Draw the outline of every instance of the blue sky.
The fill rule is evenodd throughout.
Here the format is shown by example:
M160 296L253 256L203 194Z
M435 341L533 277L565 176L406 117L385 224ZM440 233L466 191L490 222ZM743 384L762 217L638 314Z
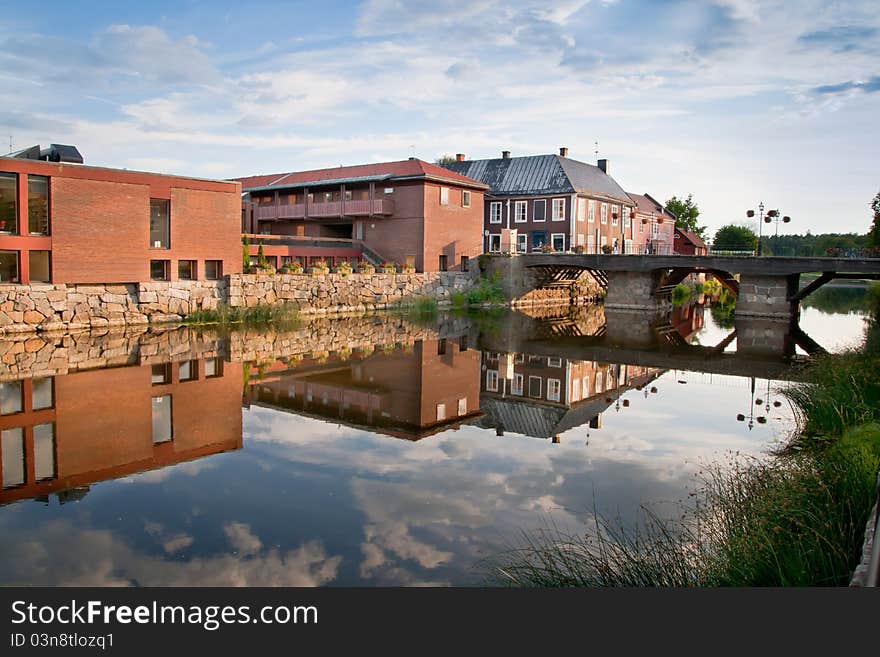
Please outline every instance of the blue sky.
M572 157L593 163L595 143L623 188L663 199L693 193L710 228L745 219L745 211L761 201L793 217L789 232L866 231L870 223L869 201L880 188L877 155L880 150L880 19L875 2L716 0L710 2L566 0L554 3L511 0L368 0L364 2L47 2L6 6L0 19L0 136L16 148L53 142L77 144L88 163L211 177L225 177L414 157L430 160L460 151L474 158L495 156L505 148L515 155L553 152L566 145Z

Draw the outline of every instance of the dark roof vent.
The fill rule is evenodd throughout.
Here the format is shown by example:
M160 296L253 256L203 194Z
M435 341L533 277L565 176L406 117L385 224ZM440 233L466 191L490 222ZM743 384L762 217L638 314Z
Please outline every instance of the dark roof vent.
M502 152L502 158L505 159L510 159L510 152L511 151L505 150L503 151Z
M11 154L12 157L23 159L27 159L83 164L83 157L75 146L60 144L51 144L48 148L41 149L40 145L36 145Z
M61 162L83 164L83 157L75 146L71 145L57 144L50 144L49 148L41 150L41 158L53 162Z

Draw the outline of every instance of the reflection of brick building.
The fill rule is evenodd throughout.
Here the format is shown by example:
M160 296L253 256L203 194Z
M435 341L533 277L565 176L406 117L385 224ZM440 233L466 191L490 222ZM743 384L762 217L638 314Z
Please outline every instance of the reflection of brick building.
M479 413L479 374L480 352L467 347L466 340L439 339L416 342L411 348L400 347L367 355L355 355L342 359L306 360L293 364L276 363L265 372L252 376L246 391L246 403L268 407L370 429L393 436L414 440L472 419Z
M627 389L640 386L659 375L660 371L638 366L629 366L524 354L484 352L481 386L481 409L486 416L477 423L481 426L538 437L555 437L566 430L588 423L594 427L600 426L602 412Z
M98 482L242 447L241 411L241 364L227 363L217 357L183 362L96 370L48 378L0 382L0 471L2 478L1 503L69 491Z

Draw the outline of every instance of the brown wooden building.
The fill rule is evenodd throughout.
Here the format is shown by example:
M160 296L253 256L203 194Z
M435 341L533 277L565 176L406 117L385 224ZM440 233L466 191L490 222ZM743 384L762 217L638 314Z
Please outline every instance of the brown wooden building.
M467 266L467 260L481 254L483 195L487 185L416 158L400 161L239 178L246 194L242 214L242 232L248 235L252 254L256 254L260 246L276 267L295 260L307 265L313 258L337 261L364 259L380 264L385 261L414 266L417 271L457 270Z

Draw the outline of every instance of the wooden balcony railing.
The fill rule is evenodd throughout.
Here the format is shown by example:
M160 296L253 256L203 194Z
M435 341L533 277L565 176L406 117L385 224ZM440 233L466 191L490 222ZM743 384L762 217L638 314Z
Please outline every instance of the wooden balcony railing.
M383 215L391 215L394 211L394 202L390 199L376 199L372 201L367 200L354 200L314 203L308 203L308 212L306 212L306 204L302 203L291 204L287 203L277 205L271 204L256 205L255 216L257 220L274 220L339 217L348 216Z

